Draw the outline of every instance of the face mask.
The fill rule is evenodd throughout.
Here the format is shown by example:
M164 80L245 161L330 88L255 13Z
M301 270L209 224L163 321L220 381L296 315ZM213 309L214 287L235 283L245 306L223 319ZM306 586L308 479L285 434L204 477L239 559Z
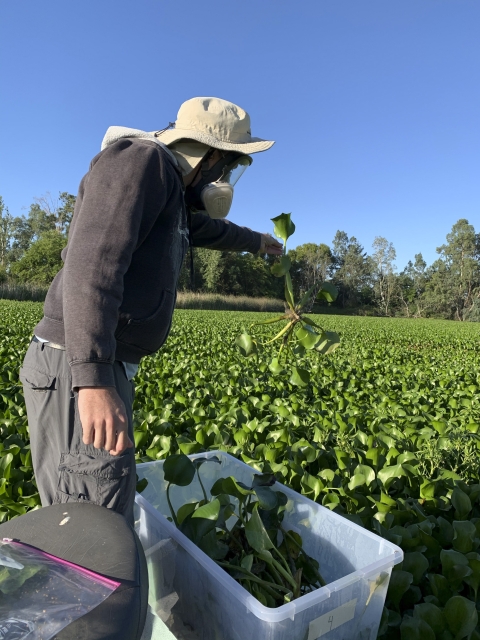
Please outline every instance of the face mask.
M195 186L186 188L185 200L188 207L194 211L206 211L211 218L224 218L228 215L233 200L234 186L245 170L253 162L249 156L239 154L235 152L225 152L224 156L214 165L209 168L208 161L214 151L208 153L202 162L201 177Z

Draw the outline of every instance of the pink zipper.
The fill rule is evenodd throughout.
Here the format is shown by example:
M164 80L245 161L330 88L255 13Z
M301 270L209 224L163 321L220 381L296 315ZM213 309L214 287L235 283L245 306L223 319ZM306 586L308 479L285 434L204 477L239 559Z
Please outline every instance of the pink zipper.
M27 547L45 556L54 561L69 567L81 573L94 580L112 588L114 590L120 586L121 582L114 581L90 570L40 550L28 544L24 543L8 538L3 538L3 542L17 544L17 545Z

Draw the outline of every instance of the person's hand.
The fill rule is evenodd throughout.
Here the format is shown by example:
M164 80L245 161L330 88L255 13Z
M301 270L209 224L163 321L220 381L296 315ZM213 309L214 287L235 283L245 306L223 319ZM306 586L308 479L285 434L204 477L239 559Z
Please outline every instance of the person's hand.
M112 455L119 455L128 448L134 446L128 435L128 420L124 404L114 387L80 387L78 391L78 406L80 419L83 431L83 441L85 445L92 444L98 449L104 448Z
M273 237L269 234L261 234L261 244L260 248L259 253L262 254L266 253L272 255L281 255L283 252L283 245L279 242Z

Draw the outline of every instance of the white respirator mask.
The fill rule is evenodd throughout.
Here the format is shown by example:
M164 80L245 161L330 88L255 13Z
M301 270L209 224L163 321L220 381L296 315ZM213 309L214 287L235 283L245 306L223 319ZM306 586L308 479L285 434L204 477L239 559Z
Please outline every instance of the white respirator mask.
M187 187L185 195L186 204L193 211L204 211L213 219L225 218L229 213L233 200L234 186L246 169L252 162L250 156L240 154L236 152L223 152L222 158L211 167L209 167L209 159L216 149L212 149L202 160L201 179L193 186Z

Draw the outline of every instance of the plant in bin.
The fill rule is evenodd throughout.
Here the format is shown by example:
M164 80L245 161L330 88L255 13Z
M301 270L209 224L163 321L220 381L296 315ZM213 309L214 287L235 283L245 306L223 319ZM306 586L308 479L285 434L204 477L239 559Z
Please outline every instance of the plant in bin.
M319 571L319 563L307 555L302 546L302 537L297 533L283 527L283 519L287 498L284 493L275 489L275 478L273 474L255 474L250 487L231 476L218 479L210 490L212 498L208 498L200 473L200 466L206 462L221 462L218 458L198 458L192 461L185 454L176 454L168 457L163 464L164 478L168 483L166 492L172 521L185 535L243 586L265 606L276 607L312 591L326 584ZM172 485L188 486L193 480L196 473L204 499L184 504L176 512L171 504L170 491Z

